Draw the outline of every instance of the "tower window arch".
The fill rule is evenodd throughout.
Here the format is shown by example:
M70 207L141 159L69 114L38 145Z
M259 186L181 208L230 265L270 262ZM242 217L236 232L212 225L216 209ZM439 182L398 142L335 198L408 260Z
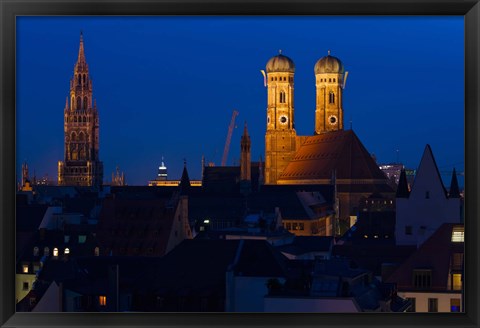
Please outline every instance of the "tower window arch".
M76 136L75 132L72 132L71 137L71 141L76 141Z
M82 75L78 74L78 85L81 85L81 76Z
M285 103L286 101L286 96L284 91L281 91L279 95L280 97L280 98L279 102L281 103Z
M86 123L87 122L86 117L85 115L83 118L83 122Z
M84 97L83 102L83 107L86 111L87 107L88 101L87 97Z
M334 104L335 102L335 96L334 92L330 92L329 95L329 102L330 104Z
M77 105L76 109L81 109L81 98L79 97L77 97Z
M83 84L85 84L86 80L86 76L87 75L83 74Z
M78 117L74 116L74 120L72 121L77 122L77 118Z
M332 82L331 79L332 78L329 78L329 82Z
M80 132L79 135L79 140L80 142L84 141L84 136L83 132Z
M333 78L333 82L336 82L336 80L337 79Z

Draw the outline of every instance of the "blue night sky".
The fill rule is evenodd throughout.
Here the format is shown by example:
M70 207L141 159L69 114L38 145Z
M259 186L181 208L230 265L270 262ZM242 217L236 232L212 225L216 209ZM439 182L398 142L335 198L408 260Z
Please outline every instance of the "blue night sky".
M28 163L31 175L35 170L37 178L46 175L56 181L58 160L63 160L64 146L63 111L78 52L80 31L83 31L86 58L93 82L93 93L100 114L100 159L104 162L104 180L109 181L117 165L124 172L128 185L145 185L149 179L154 179L163 155L171 179L180 178L185 157L191 179L200 179L202 154L208 162L220 164L229 124L234 109L239 112L230 148L228 166L238 162L243 125L246 120L252 142L252 161L264 156L264 137L266 126L266 91L260 71L279 50L295 62L295 124L298 135L312 135L314 128L315 94L314 64L329 51L341 60L349 73L344 94L344 127L349 130L351 121L354 130L370 153L374 153L379 163L390 163L398 160L410 168L417 168L426 144L430 144L440 170L449 186L452 168L462 173L464 168L464 17L221 17L172 17L17 17L17 172L19 180L22 161Z

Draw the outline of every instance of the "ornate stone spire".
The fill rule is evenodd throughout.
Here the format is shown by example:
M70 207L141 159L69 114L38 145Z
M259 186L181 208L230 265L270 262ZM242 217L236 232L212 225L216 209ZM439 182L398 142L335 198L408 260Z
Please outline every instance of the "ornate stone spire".
M77 62L75 66L75 71L78 72L84 72L88 71L88 64L87 66L84 49L83 33L81 31L80 36L79 49Z

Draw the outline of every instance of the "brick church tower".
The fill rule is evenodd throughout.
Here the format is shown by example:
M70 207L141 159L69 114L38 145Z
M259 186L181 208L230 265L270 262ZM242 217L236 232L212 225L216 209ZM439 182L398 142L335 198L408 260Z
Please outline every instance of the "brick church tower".
M283 170L293 158L296 150L296 134L294 122L294 78L295 66L292 60L281 53L273 57L267 62L266 68L267 74L266 78L267 86L267 126L265 138L265 184L275 184Z
M88 65L86 62L84 50L83 35L80 33L80 41L78 57L77 61L74 67L74 73L70 83L70 94L69 99L67 96L64 112L64 140L65 144L64 157L64 161L58 161L58 185L101 186L103 181L103 164L99 159L99 118L97 108L92 96L92 81L89 75Z

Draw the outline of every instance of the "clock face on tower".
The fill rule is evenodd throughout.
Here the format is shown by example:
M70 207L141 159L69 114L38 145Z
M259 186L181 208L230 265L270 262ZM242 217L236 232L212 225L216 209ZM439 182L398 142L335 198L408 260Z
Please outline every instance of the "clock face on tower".
M330 115L328 121L330 125L335 125L337 122L337 117L335 115L331 115L331 117Z
M288 118L284 115L282 115L281 117L280 115L279 122L284 125L287 124L288 120Z

